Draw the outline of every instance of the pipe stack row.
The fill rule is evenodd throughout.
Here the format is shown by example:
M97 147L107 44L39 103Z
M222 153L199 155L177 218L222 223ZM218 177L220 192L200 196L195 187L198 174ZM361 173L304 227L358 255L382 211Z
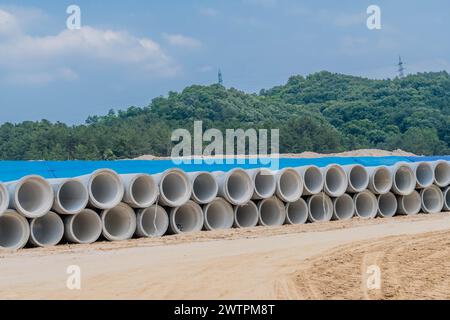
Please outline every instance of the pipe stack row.
M120 175L109 169L100 169L91 174L75 178L59 179L45 179L37 175L27 176L17 181L0 184L0 249L19 249L25 246L45 247L65 243L89 244L99 240L118 241L138 237L160 237L167 234L176 234L209 230L253 227L258 225L269 226L350 219L355 216L362 218L391 217L397 214L412 215L419 213L436 213L450 210L450 162L442 160L430 162L407 163L401 162L391 166L365 167L358 164L343 166L334 164L321 168L313 165L272 171L264 168L245 170L237 168L227 172L194 172L188 173L176 168L155 175L141 174L130 174Z

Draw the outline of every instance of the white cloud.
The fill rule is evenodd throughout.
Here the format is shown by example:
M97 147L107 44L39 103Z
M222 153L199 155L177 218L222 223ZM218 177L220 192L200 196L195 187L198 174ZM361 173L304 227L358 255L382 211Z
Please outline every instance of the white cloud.
M216 9L210 8L200 8L199 11L200 14L204 16L211 17L216 17L219 13Z
M165 33L164 32L163 37L170 45L179 47L190 48L198 48L202 46L201 42L196 39L186 36L179 34L169 34Z
M62 80L65 81L71 81L76 80L80 77L76 72L69 68L64 67L59 69L55 70L32 72L20 72L6 75L3 80L5 82L10 84L19 85L44 85L54 81Z
M21 24L14 14L0 9L0 73L6 74L5 78L14 82L22 79L29 83L48 82L55 80L72 80L78 78L75 71L67 66L70 62L82 63L86 61L96 64L101 63L109 63L112 67L119 66L133 67L143 71L153 76L173 76L178 72L179 66L166 54L158 43L149 38L139 38L122 31L104 30L84 25L80 30L64 30L55 35L41 36L32 36L22 31ZM73 73L67 71L71 69Z
M15 16L12 14L6 11L0 9L0 37L8 37L17 35L21 32L19 24Z
M0 10L7 12L15 17L20 23L21 29L26 29L30 26L36 25L37 23L41 23L46 21L50 18L47 13L41 9L33 7L28 7L13 5L0 5Z
M65 30L54 36L35 37L24 35L15 38L4 42L0 42L0 64L22 63L25 62L51 62L54 58L80 57L91 59L100 59L123 63L139 63L146 67L156 68L160 67L163 69L170 64L170 58L165 54L157 43L148 38L137 38L125 32L119 32L108 30L101 30L87 26L83 26L80 30Z

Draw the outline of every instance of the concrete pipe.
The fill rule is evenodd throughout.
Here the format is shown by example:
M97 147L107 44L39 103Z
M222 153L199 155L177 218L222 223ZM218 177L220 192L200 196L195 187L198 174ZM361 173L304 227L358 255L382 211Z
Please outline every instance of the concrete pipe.
M322 171L319 167L312 165L306 166L295 168L300 174L302 178L303 184L303 195L311 195L320 193L323 189L324 185L324 177Z
M240 168L236 168L228 172L215 172L214 174L218 182L219 190L218 195L234 205L241 205L245 204L250 200L252 196L254 191L254 187L253 182L247 172Z
M125 174L120 176L124 185L124 193L123 202L127 203L131 207L136 209L149 207L155 203L159 194L158 187L154 179L151 175L145 174Z
M21 214L28 218L34 218L43 216L51 209L54 200L54 196L52 188L48 182L42 177L34 175L26 176L17 181L7 183L7 186L9 194L9 208L14 209Z
M79 177L80 180L84 183L88 190L89 196L89 206L103 210L109 209L117 206L121 202L124 195L124 187L121 178L115 171L108 169L100 169L95 171L91 174Z
M84 244L89 244L97 241L100 236L102 232L102 221L99 215L94 211L90 209L85 209L76 215L64 216L64 223L65 227L64 236L66 240L73 243Z
M276 196L270 198L261 200L258 204L259 216L259 224L265 226L282 226L286 218L286 213L284 205Z
M54 201L52 209L53 211L63 215L71 215L76 214L80 212L87 206L89 199L89 195L87 187L80 180L76 179L50 179L48 180L52 187L54 192Z
M333 204L333 209L332 220L348 220L352 218L354 216L355 212L355 205L353 199L350 195L346 194L343 194L343 195L337 198L332 198Z
M247 204L239 206L234 206L234 226L238 228L254 227L258 224L259 218L259 210L257 206L253 201L249 201Z
M222 198L217 197L211 202L203 206L204 220L204 228L207 230L212 230L229 229L233 226L234 220L234 212L233 208L227 201Z
M376 217L378 210L378 200L372 192L366 190L366 191L361 192L354 195L353 198L355 205L355 213L358 217L363 218L372 218Z
M331 197L338 197L342 195L346 192L348 185L348 180L347 175L344 170L340 165L332 164L322 169L324 177L324 189L325 193Z
M9 204L9 195L8 191L6 187L3 183L0 183L0 215L5 212L8 208Z
M397 200L398 206L397 212L398 214L407 215L415 215L419 213L421 209L421 198L420 194L416 191L415 191L410 194L405 196L397 196Z
M392 190L394 194L401 195L406 195L410 194L414 191L416 184L416 180L414 172L410 165L405 163L401 163L391 167L391 171L393 175L393 181Z
M368 188L369 180L369 174L365 167L356 163L355 165L348 165L343 167L347 175L348 183L347 192L354 193L358 193L363 191Z
M158 201L163 205L173 207L178 207L184 205L190 199L192 192L192 187L188 177L185 172L179 169L169 169L162 173L154 175L153 176L155 180L159 187L159 192L160 196Z
M161 237L167 232L169 224L169 220L168 215L165 209L158 205L153 205L147 208L137 210L137 221L136 236L141 237Z
M432 185L434 181L434 169L432 163L428 162L417 162L419 163L414 163L413 162L412 167L414 171L416 180L416 188L420 189L428 187Z
M136 230L136 215L133 209L128 205L124 203L119 203L116 207L102 211L100 216L102 221L102 233L103 237L110 241L118 241L127 240L131 238L134 234Z
M201 204L205 204L209 203L214 200L217 196L218 192L218 186L217 182L215 178L211 173L207 172L195 172L191 173L188 173L188 176L192 185L192 192L191 199L197 203Z
M180 207L172 208L169 215L169 233L174 234L197 232L202 230L204 222L204 217L202 209L198 204L190 200Z
M434 162L434 174L435 178L434 182L437 186L442 187L447 187L450 183L450 165L449 161L441 160L439 161Z
M274 172L266 168L259 168L257 169L246 170L249 175L253 181L254 187L254 191L252 199L256 200L269 198L273 196L276 190L277 183L276 178Z
M0 249L17 250L23 248L26 244L29 238L30 232L30 228L27 219L17 212L12 210L6 210L0 217Z
M376 167L368 167L366 168L369 174L369 182L368 189L375 194L384 194L388 193L391 189L393 184L393 178L391 172L389 168L385 166L378 166Z
M305 224L308 218L308 206L306 202L303 198L301 198L294 202L288 203L285 206L286 216L285 223L294 225L297 224Z
M444 197L442 192L440 188L434 185L428 187L423 189L420 191L421 201L421 207L424 213L428 213L432 214L439 213L442 211L444 204Z
M33 246L40 247L44 247L55 246L60 242L64 235L64 224L62 220L59 215L53 212L50 212L45 215L38 218L34 218L30 220L30 237L29 241Z
M378 204L378 211L377 215L382 218L389 217L393 217L397 211L398 207L396 196L393 193L389 192L388 193L379 195L377 196Z
M302 178L299 172L292 168L285 168L280 170L275 173L276 183L276 194L278 198L285 202L294 202L298 200L301 196L303 192L303 185Z
M450 187L448 187L444 190L443 194L444 200L444 209L448 211L449 209L450 211Z
M333 204L331 198L327 195L322 192L315 195L310 196L307 200L308 206L308 222L317 222L330 221L332 217L333 213Z

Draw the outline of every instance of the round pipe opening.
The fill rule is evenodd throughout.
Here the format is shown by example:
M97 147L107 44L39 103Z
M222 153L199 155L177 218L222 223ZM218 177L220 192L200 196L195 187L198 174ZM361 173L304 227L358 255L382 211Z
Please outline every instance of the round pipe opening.
M131 201L134 206L138 208L145 208L150 206L156 201L158 194L158 189L156 184L152 176L145 174L137 175L132 181L130 185L130 190L129 194L131 198Z
M29 238L30 232L28 221L22 216L16 212L11 210L8 210L1 215L0 216L0 249L17 250L23 248L26 244Z
M270 170L266 169L261 169L255 174L254 179L255 192L258 198L263 199L269 198L273 196L275 192L276 188L276 178L274 174Z
M119 204L123 197L124 193L124 188L120 178L114 171L110 170L100 170L93 173L90 179L89 188L89 193L91 202L94 207L101 209L109 209L114 207Z
M443 187L445 187L449 185L450 181L450 164L446 161L441 161L436 164L434 171L435 175L435 182L438 186Z
M89 244L95 242L100 236L102 232L102 221L99 216L95 211L88 209L84 209L79 213L75 215L67 217L65 227L65 235L68 240L72 242L83 244Z
M324 193L320 193L309 197L308 202L308 210L309 208L308 220L311 222L317 222L330 221L332 217L333 211L333 204L331 198Z
M369 175L367 171L363 166L359 165L355 165L350 169L349 174L349 179L348 181L349 185L349 189L354 192L361 192L366 189L369 183Z
M433 168L431 164L426 162L423 162L418 164L416 168L415 173L417 184L417 186L421 188L425 188L430 186L433 184L434 178L434 172Z
M136 235L140 237L161 237L167 232L169 224L169 220L168 215L165 209L158 205L152 205L151 207L143 209L138 210L137 217L137 224Z
M446 210L450 210L450 187L449 187L445 189L444 194L444 206Z
M250 200L247 204L240 206L235 206L234 211L235 217L235 221L234 225L237 227L241 228L252 227L256 226L258 224L259 214L258 208L254 202Z
M59 213L64 214L77 214L86 207L89 199L89 195L87 189L81 181L75 180L68 180L63 182L59 187L56 194L54 207Z
M402 214L411 215L415 215L419 213L421 209L421 197L419 193L415 191L410 194L405 196L399 196L398 199L398 213Z
M169 220L171 232L175 234L201 231L204 223L204 218L202 209L199 205L192 201L189 201L182 206L172 209Z
M379 167L374 169L375 170L372 177L371 178L371 187L370 189L374 192L378 194L384 194L388 192L389 192L392 187L393 183L392 175L387 167Z
M16 209L28 218L33 218L40 217L47 213L51 208L53 204L54 198L53 190L48 182L40 176L30 176L24 178L16 185L15 198Z
M318 167L314 166L310 166L305 169L304 174L304 188L305 194L317 194L321 192L323 188L324 184L324 178L322 172Z
M343 195L337 198L333 199L334 208L333 213L333 220L347 220L351 219L354 215L355 211L355 206L352 197L347 194L343 194Z
M204 214L204 223L205 229L209 230L228 229L232 227L234 220L234 212L232 206L222 198L217 198L203 207Z
M259 213L259 223L264 226L278 226L283 225L284 221L285 221L286 215L285 209L283 204L277 197L272 197L267 199L261 200L258 205Z
M206 172L202 172L197 175L194 179L193 184L192 196L195 201L199 203L204 204L208 203L212 201L216 198L218 191L218 185L216 180L211 174Z
M5 185L1 183L0 184L0 215L6 211L8 207L9 203L9 194Z
M344 194L346 190L348 185L348 181L347 176L345 172L341 166L333 165L325 168L325 177L324 188L326 193L330 196L334 197L338 197Z
M376 198L371 192L366 191L364 192L358 193L354 195L355 211L356 215L361 218L373 218L376 216L378 209L378 202Z
M282 201L289 202L295 202L301 197L303 190L302 184L301 177L299 173L293 169L288 168L283 170L279 175L277 181L277 194Z
M102 225L102 233L105 238L110 241L118 241L130 239L136 231L136 216L134 210L129 206L123 203L121 203L113 208L103 211L101 215Z
M416 183L415 177L414 173L410 167L405 165L400 165L395 171L393 182L393 191L398 194L403 195L407 195L414 191Z
M248 202L252 198L254 188L253 183L251 179L247 173L243 170L239 169L234 170L229 172L226 177L225 184L225 192L227 196L228 201L235 205L242 205Z
M303 224L307 221L308 215L308 206L304 199L300 198L300 199L294 202L288 203L286 205L286 223L291 224Z
M180 170L174 169L166 172L163 176L160 182L160 189L161 195L164 203L172 207L176 207L180 206L184 204L188 201L191 196L192 190L189 180L185 173Z
M420 197L421 195L422 208L423 212L432 214L441 212L443 208L444 204L444 199L442 191L437 187L435 186L431 186L421 190Z
M381 217L393 217L397 211L398 207L397 200L394 194L390 192L378 196L378 215Z
M64 233L64 224L61 218L54 212L50 212L45 215L41 217L32 219L30 223L30 241L33 245L41 247L55 246L60 242L63 237Z

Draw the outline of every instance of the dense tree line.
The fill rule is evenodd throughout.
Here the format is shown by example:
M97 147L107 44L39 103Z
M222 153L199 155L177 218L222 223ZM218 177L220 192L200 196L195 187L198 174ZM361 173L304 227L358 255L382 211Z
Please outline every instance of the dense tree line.
M185 128L192 131L194 120L203 120L204 129L213 128L224 130L228 128L280 128L280 152L300 152L304 151L331 152L360 148L402 149L420 154L450 154L450 75L446 72L414 74L401 79L374 80L326 72L321 72L306 76L292 76L285 85L262 91L258 94L248 94L238 90L217 85L188 87L179 93L170 92L167 97L154 98L149 106L143 108L133 107L117 112L111 110L106 116L90 116L83 125L69 126L61 122L54 123L44 120L37 122L26 121L18 124L6 123L0 126L0 159L113 159L132 158L144 154L169 155L173 145L169 138L175 128Z

